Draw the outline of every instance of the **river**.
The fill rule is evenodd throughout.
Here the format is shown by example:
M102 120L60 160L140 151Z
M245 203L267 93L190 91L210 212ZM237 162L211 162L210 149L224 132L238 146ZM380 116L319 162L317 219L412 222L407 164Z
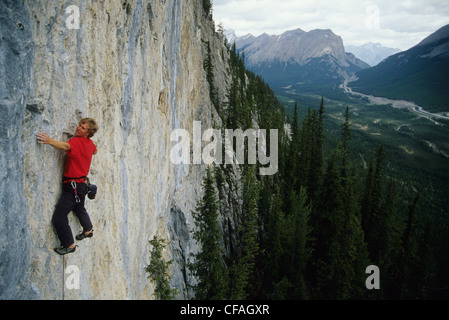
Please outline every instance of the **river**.
M339 86L345 91L345 93L364 98L368 99L370 104L385 105L390 104L396 108L406 108L420 116L425 117L433 121L436 119L442 119L449 120L448 112L442 113L432 113L425 110L420 106L413 102L402 100L394 100L382 97L378 97L357 92L355 92L348 86L348 82L355 80L353 79L349 79Z

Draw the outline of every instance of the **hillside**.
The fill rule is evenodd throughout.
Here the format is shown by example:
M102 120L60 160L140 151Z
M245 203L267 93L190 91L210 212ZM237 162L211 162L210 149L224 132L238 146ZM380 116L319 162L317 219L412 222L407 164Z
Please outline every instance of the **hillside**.
M449 111L449 83L447 80L449 73L449 25L443 27L410 49L406 51L398 53L389 57L375 67L363 70L357 72L357 80L349 84L353 91L394 99L399 99L412 101L432 112L445 112Z

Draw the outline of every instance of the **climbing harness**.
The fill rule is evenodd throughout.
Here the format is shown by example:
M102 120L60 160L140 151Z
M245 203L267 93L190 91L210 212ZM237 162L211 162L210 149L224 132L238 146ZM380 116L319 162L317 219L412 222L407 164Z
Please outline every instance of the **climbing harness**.
M77 184L75 180L74 179L71 183L72 187L74 190L76 203L80 203L81 201L77 193Z
M64 177L63 179L63 183L70 183L75 193L75 198L77 203L80 203L80 199L77 193L77 183L82 183L86 184L88 188L88 192L87 194L88 198L92 200L95 199L97 191L97 186L93 184L91 184L89 179L86 175L82 177L74 178Z
M84 176L75 178L67 177L63 177L63 183L68 183L73 181L71 180L73 180L80 183L86 183L86 179L88 179L87 176Z

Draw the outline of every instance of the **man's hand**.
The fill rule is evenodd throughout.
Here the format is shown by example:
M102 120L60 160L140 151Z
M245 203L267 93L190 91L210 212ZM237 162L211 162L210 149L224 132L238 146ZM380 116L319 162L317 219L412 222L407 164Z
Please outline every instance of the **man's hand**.
M38 142L38 143L43 144L49 144L49 143L51 139L47 133L37 133L36 135Z
M54 140L55 139L51 139L47 133L37 133L36 136L39 144L48 144L52 146L54 148L58 150L64 151L68 151L70 150L70 146L68 143Z

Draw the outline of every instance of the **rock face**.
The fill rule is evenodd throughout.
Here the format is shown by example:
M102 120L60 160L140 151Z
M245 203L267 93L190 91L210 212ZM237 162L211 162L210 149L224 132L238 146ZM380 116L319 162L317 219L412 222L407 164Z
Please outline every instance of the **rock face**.
M51 1L24 1L2 1L0 8L0 134L0 212L0 299L152 299L154 289L144 269L148 265L150 253L149 241L155 234L172 242L165 252L167 259L173 259L173 283L180 291L178 298L190 298L185 284L193 281L185 270L185 259L198 248L191 236L193 225L191 214L201 193L201 182L205 167L201 165L172 165L170 151L174 143L169 139L173 129L182 128L192 132L193 121L201 121L204 129L212 127L212 121L219 121L209 99L208 85L203 67L204 41L209 41L215 54L216 80L224 97L227 58L222 43L213 33L213 23L203 12L201 1L197 0ZM97 200L86 200L86 206L94 225L94 237L77 243L79 247L75 253L62 257L52 251L59 243L51 223L54 207L60 195L64 153L36 143L35 132L46 132L57 140L68 140L74 132L80 117L94 117L101 128L93 140L99 150L93 159L89 178L98 186ZM82 229L71 213L70 223L74 235Z

